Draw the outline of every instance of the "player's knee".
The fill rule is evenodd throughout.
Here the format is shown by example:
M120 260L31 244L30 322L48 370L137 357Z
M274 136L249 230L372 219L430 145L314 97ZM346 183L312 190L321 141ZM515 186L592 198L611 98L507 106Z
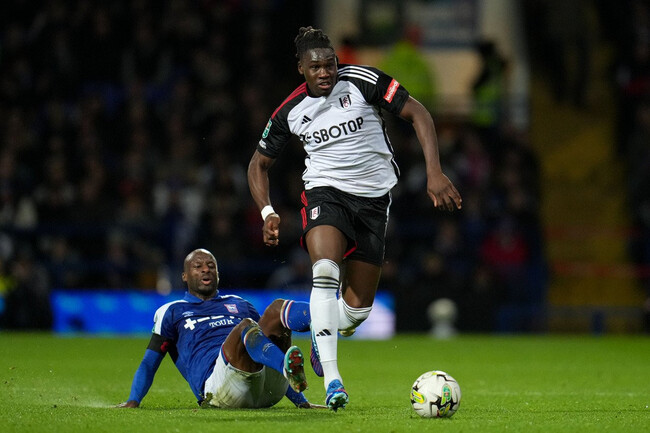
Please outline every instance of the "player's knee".
M257 322L250 318L245 318L230 332L236 332L240 334L240 341L246 344L246 341L251 335L263 333L261 329Z
M278 329L280 325L280 317L282 306L285 300L281 299L276 299L266 308L259 321L259 325L266 335L274 334L278 332Z
M328 259L319 259L313 264L312 268L312 272L314 280L321 279L328 280L335 283L337 290L340 277L340 271L339 267L336 262Z
M253 319L245 318L234 327L226 338L222 346L222 350L226 358L237 368L247 371L254 371L252 370L248 370L246 366L250 359L246 351L245 342L247 338L257 330L260 330L258 325Z
M265 310L262 316L263 317L279 317L282 307L285 301L284 299L276 299L270 303Z
M250 318L244 318L235 328L235 329L243 334L254 328L259 328L259 326L257 322Z
M258 324L251 318L244 318L241 322L242 325L247 327L250 326L255 326Z

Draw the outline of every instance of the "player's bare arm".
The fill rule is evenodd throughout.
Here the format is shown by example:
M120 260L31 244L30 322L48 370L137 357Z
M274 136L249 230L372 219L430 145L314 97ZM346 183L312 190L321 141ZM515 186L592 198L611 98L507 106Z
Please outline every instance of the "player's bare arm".
M265 244L271 246L277 246L279 242L279 227L281 220L278 214L271 210L270 191L268 172L275 160L263 155L256 150L249 164L247 174L250 191L253 198L258 207L263 213L264 220L263 227L263 239ZM265 212L265 209L270 209L272 212Z
M430 114L426 108L414 98L409 97L399 116L412 123L413 126L423 151L426 165L427 179L427 192L434 204L436 208L453 212L454 208L461 209L462 205L462 199L460 194L448 177L443 173L440 163L438 146L435 128L433 120Z

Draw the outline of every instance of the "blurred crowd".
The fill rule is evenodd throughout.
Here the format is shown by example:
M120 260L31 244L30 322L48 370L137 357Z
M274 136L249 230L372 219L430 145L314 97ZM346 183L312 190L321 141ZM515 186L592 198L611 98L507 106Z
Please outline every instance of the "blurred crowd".
M612 141L615 157L622 161L628 189L624 192L632 222L630 230L623 234L629 242L629 256L635 265L635 273L644 288L647 298L645 309L645 330L650 333L650 72L650 3L646 0L577 0L569 2L561 0L531 0L526 2L531 52L536 53L533 57L550 79L557 103L571 103L576 109L589 110L587 90L591 81L604 78L606 83L613 91L613 98L608 101L616 112L614 122L615 135ZM606 58L611 61L602 77L596 77L592 67L597 61L594 48L599 45L606 48Z
M627 195L632 221L632 230L630 234L630 251L632 259L637 266L637 273L647 296L645 307L645 330L650 333L650 5L647 1L637 0L627 0L606 11L612 15L609 22L608 35L614 43L615 56L612 73L616 93L617 121L616 149L618 155L624 163L627 180Z
M301 180L304 152L297 141L287 148L272 170L272 202L282 217L282 243L277 249L264 248L261 236L261 217L248 192L246 167L271 112L302 81L295 68L293 39L299 26L313 23L313 1L192 1L114 0L109 2L76 0L27 1L7 0L0 3L0 298L6 327L48 327L47 295L51 289L131 288L162 291L181 288L182 258L194 247L205 247L216 253L220 266L222 287L310 289L310 268L306 254L298 248ZM500 115L480 124L468 119L447 119L435 113L443 168L463 194L463 211L451 214L435 211L426 194L423 156L409 124L388 118L402 178L393 195L382 289L395 294L398 331L423 331L430 328L426 307L435 299L450 298L457 304L461 330L533 330L544 301L546 282L539 214L540 178L537 158L528 146L527 133L511 128Z

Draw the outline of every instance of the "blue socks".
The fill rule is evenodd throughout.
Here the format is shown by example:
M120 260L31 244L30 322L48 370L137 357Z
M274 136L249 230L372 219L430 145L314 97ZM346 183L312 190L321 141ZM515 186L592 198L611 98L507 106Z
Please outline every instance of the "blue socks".
M253 324L243 329L241 336L243 342L251 358L256 362L271 367L283 375L284 363L284 353L267 337L263 333L257 324Z
M309 303L305 302L289 300L285 300L281 308L280 317L281 322L284 327L297 332L306 332L310 330L310 325L311 319L309 307Z
M262 332L257 324L252 324L244 329L241 334L242 340L251 358L256 362L270 367L281 373L284 371L284 353L267 337ZM310 331L310 320L309 303L305 302L285 300L281 308L280 319L283 326L293 331L302 332Z

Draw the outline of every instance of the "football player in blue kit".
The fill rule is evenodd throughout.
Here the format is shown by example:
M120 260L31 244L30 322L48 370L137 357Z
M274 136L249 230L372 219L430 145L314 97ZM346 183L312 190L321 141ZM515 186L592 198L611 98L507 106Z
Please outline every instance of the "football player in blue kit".
M248 180L252 197L261 211L264 243L273 247L278 244L280 217L272 208L268 172L292 135L299 138L306 152L301 211L303 234L300 241L309 254L312 262L312 286L310 300L312 339L311 361L315 372L324 378L327 406L334 410L345 407L349 400L337 364L337 331L348 337L369 315L374 301L383 263L392 187L397 183L399 171L385 127L383 112L387 111L411 123L423 151L426 168L428 195L436 208L449 211L461 208L462 197L447 176L442 172L434 123L430 113L394 78L373 67L356 65L340 64L328 36L319 29L303 26L295 40L298 71L306 80L287 97L270 117L248 166Z
M188 289L184 298L161 306L155 313L153 333L140 365L135 374L128 400L117 407L138 407L152 385L154 376L166 354L169 353L178 370L187 381L199 404L204 407L237 408L258 408L269 407L279 402L285 394L298 408L325 408L309 403L302 392L307 388L302 354L298 346L291 346L291 330L305 332L309 330L310 317L308 303L277 299L268 306L261 317L252 304L243 298L232 295L220 296L218 290L219 275L216 258L209 251L197 248L185 258L182 278Z

